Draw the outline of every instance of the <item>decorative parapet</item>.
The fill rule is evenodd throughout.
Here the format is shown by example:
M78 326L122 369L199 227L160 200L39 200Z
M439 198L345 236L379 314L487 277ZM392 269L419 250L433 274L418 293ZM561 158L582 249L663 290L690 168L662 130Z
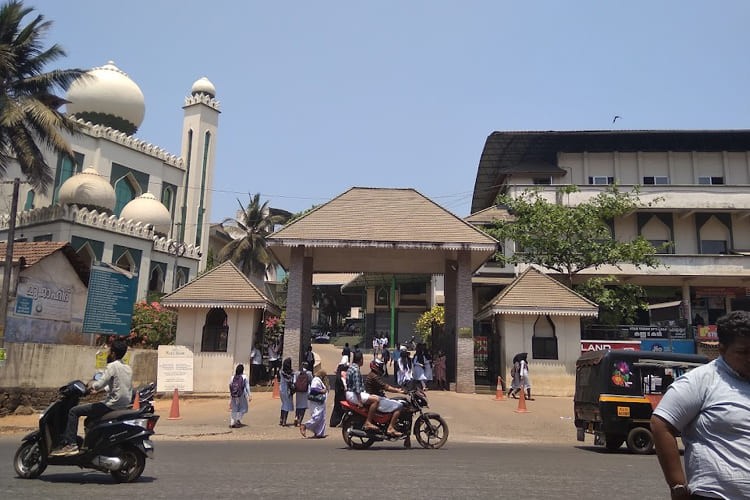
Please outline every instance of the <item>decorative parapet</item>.
M165 238L154 233L153 226L142 222L118 217L105 211L99 211L75 205L53 205L19 213L16 220L16 227L20 228L31 225L63 221L95 228L111 232L153 241L153 249L156 251L198 260L202 255L200 248L190 244L181 244L175 240ZM0 219L0 230L8 230L10 214L1 214Z
M154 251L165 253L175 257L186 257L195 259L199 259L203 256L200 247L190 244L182 243L174 239L156 235L153 235L153 247Z
M185 102L184 107L185 107L197 104L204 104L219 112L220 112L220 102L216 99L205 93L197 93L192 95L185 98Z
M91 123L77 117L76 121L85 127L87 133L93 137L100 137L122 145L129 148L159 159L172 166L179 168L184 168L183 161L181 157L170 153L160 147L147 142L110 127Z

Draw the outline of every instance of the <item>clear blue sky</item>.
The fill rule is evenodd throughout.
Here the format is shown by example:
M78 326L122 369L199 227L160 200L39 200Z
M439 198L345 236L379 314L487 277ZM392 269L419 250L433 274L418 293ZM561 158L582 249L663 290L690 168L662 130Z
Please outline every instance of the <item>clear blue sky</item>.
M486 137L495 130L701 129L747 129L750 116L750 65L747 54L750 43L750 1L561 1L289 1L27 0L27 4L55 22L47 42L59 42L69 54L58 66L88 68L113 60L139 84L146 98L146 118L137 136L179 155L183 100L195 80L205 75L215 84L221 108L211 221L217 222L236 213L238 196L245 203L249 194L258 192L274 206L296 212L324 202L353 186L414 188L460 217L468 215L478 162Z

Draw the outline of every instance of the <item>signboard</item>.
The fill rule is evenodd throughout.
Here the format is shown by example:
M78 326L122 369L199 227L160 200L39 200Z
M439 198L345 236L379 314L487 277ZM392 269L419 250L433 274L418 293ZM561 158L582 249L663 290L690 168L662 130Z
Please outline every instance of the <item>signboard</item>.
M681 338L683 339L687 337L685 328L677 326L658 326L636 325L627 325L629 326L621 327L627 331L627 336L645 339L650 338L657 338L661 339L674 338Z
M685 339L677 340L666 340L650 339L641 341L641 351L664 352L671 352L689 354L695 354L696 349L694 341Z
M107 357L110 349L106 349L97 351L95 360L96 358L95 366L96 370L105 370L107 363ZM130 356L131 354L129 350L122 358L122 362L127 365L130 365Z
M72 303L73 289L69 286L60 286L54 283L27 277L20 277L17 289L16 303L14 313L18 316L29 316L35 318L63 321L70 321L72 314Z
M581 352L584 353L590 351L594 351L612 349L624 349L628 350L639 351L641 342L639 341L608 341L586 340L581 340Z
M718 338L717 329L717 325L705 325L697 327L697 336L696 340L717 340Z
M109 335L129 335L132 321L132 313L137 291L137 274L127 272L115 267L104 264L92 266L89 284L87 301L82 329L83 333L89 333Z
M189 392L193 392L193 374L194 370L193 359L193 352L185 346L161 345L158 348L157 375L157 392L167 392L172 391L176 388L181 392L185 391Z

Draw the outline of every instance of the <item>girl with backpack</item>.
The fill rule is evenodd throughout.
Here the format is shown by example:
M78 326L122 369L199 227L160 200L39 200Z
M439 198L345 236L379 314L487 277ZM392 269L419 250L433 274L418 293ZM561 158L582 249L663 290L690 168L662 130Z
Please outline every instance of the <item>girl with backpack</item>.
M311 382L313 378L312 373L308 370L308 366L307 362L303 362L300 367L299 371L295 373L294 380L295 404L295 420L294 425L297 426L301 425L308 407L308 396Z
M294 389L293 384L294 373L292 367L292 361L290 357L288 357L283 360L281 371L279 372L280 390L281 410L279 424L281 426L287 426L288 413L294 409L293 398Z
M230 403L230 428L239 428L243 426L240 419L248 412L248 404L252 398L248 379L244 372L244 365L240 364L236 367L234 376L230 380L229 387L231 400Z

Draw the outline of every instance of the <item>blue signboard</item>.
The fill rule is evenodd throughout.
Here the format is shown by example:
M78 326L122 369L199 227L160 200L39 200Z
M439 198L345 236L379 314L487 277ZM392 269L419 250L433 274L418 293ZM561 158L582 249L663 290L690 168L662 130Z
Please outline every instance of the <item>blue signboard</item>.
M696 354L695 342L692 340L677 339L669 340L654 340L650 339L641 341L641 351L668 352L672 352L686 354Z
M94 265L91 269L88 290L88 294L82 329L83 333L111 335L130 335L133 308L137 291L137 274L130 273L108 265Z

